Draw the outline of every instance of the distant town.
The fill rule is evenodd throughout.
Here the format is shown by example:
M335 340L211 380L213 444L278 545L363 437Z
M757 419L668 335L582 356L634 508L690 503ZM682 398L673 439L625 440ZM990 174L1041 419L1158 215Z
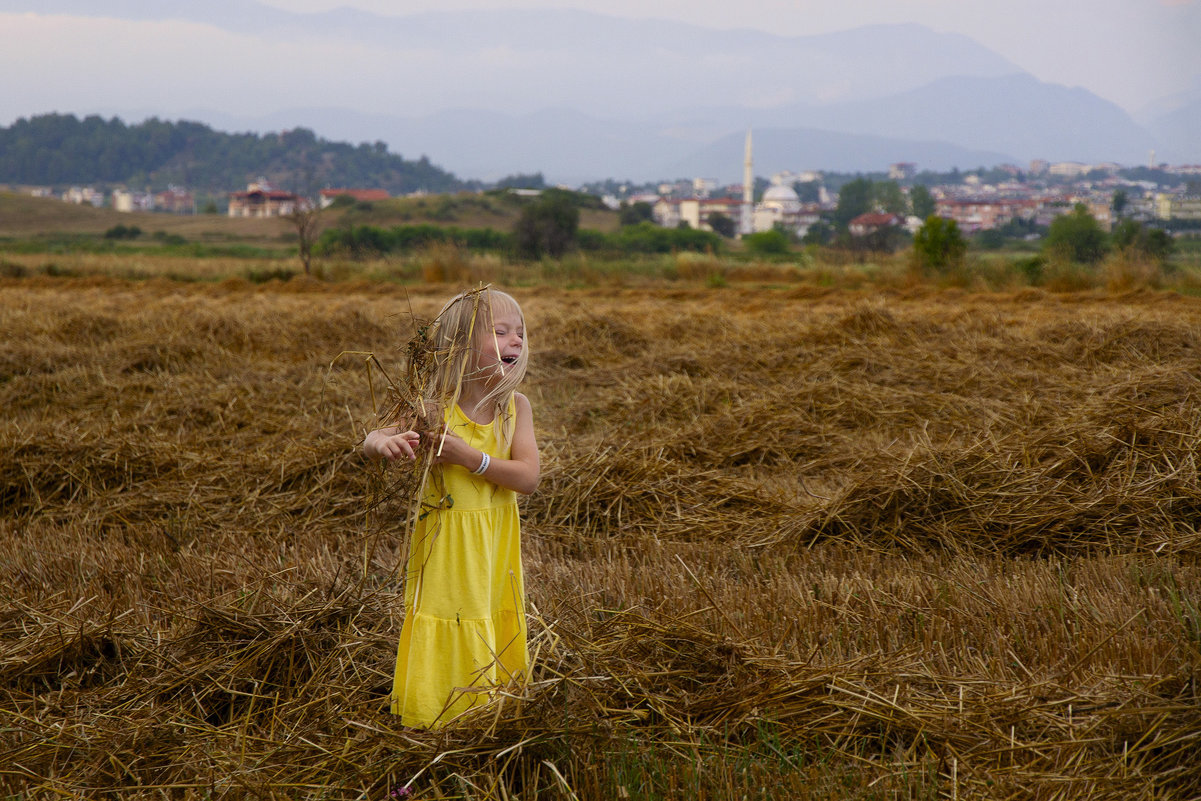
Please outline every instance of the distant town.
M965 235L1004 229L1010 232L1045 229L1055 219L1082 204L1106 231L1120 218L1168 228L1177 236L1201 235L1201 165L1153 164L1143 167L1034 160L1024 168L1010 164L966 172L924 173L916 163L898 162L868 179L896 184L895 202L872 208L849 221L850 234L863 235L891 226L915 232L930 213L954 221ZM639 206L656 225L672 228L687 227L733 236L776 229L800 241L810 236L839 205L840 190L856 177L813 170L779 172L767 178L755 177L751 193L744 184L721 185L717 180L700 177L645 185L608 181L570 188L597 195L613 210ZM380 188L326 187L312 197L274 187L264 178L200 204L194 191L175 185L158 192L73 186L57 192L51 187L22 187L30 194L127 212L158 212L174 214L223 214L233 217L277 217L330 206L340 197L366 203L389 199L390 193ZM505 183L507 190L534 196L546 188L539 175Z

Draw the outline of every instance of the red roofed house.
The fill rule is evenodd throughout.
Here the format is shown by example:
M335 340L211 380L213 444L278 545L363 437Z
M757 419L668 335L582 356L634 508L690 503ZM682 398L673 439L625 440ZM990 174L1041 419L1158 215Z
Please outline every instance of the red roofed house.
M347 196L358 202L370 202L390 199L389 191L382 189L362 189L340 188L332 188L320 190L320 208L327 208L337 197Z
M172 185L166 190L153 196L153 208L177 214L195 214L196 210L195 198L193 193L183 188Z
M246 191L229 193L229 217L264 217L285 216L309 205L304 199L293 193L272 189L265 181L261 181L249 184Z
M1037 209L1037 201L1028 199L1008 198L994 198L990 199L942 199L937 202L936 214L946 219L954 220L962 232L967 233L997 228L1016 218L1032 219Z
M904 221L899 217L890 213L878 212L873 212L860 215L851 220L848 226L851 236L866 236L887 228L901 225Z

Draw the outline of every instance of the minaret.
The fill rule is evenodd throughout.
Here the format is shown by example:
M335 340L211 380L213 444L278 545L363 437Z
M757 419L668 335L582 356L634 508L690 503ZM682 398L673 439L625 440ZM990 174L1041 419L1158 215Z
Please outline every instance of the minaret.
M753 232L753 195L754 187L752 149L752 130L748 128L746 137L743 188L743 197L739 230L740 235L748 234Z

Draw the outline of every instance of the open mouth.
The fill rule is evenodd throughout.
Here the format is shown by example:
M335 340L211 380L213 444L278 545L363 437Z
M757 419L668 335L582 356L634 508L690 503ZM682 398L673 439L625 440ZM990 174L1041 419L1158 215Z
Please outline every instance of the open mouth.
M519 358L516 356L506 356L501 358L501 361L506 364L511 365L515 364Z

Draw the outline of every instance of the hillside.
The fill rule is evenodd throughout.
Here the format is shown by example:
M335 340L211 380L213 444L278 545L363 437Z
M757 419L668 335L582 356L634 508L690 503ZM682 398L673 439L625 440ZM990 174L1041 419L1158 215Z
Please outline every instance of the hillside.
M414 161L389 152L384 142L353 144L325 140L304 127L278 133L222 133L198 122L150 120L128 126L116 117L107 120L95 115L80 119L73 115L49 114L20 119L7 128L0 128L0 182L41 185L88 184L114 184L161 189L173 183L204 192L221 193L240 188L262 176L278 187L313 195L322 186L379 187L397 195L417 191L443 192L461 189L465 185L452 174L436 166L423 156Z
M259 243L290 238L294 232L289 223L278 218L233 218L214 214L180 215L146 212L121 213L110 209L67 203L51 198L38 198L0 191L0 237L19 239L71 234L100 234L117 225L136 226L148 235L157 232L182 236L191 241L238 241ZM396 199L344 208L331 208L323 212L322 227L369 225L380 227L423 224L504 230L510 230L520 214L521 201L514 196L465 193ZM616 230L617 213L602 209L582 208L580 214L581 228L604 231Z
M0 237L16 239L73 235L99 235L117 225L136 226L148 235L157 232L182 236L190 240L256 241L277 240L290 230L286 221L279 219L232 218L222 215L179 215L145 212L122 213L109 208L101 208L64 202L51 198L37 198L19 194L0 192Z

